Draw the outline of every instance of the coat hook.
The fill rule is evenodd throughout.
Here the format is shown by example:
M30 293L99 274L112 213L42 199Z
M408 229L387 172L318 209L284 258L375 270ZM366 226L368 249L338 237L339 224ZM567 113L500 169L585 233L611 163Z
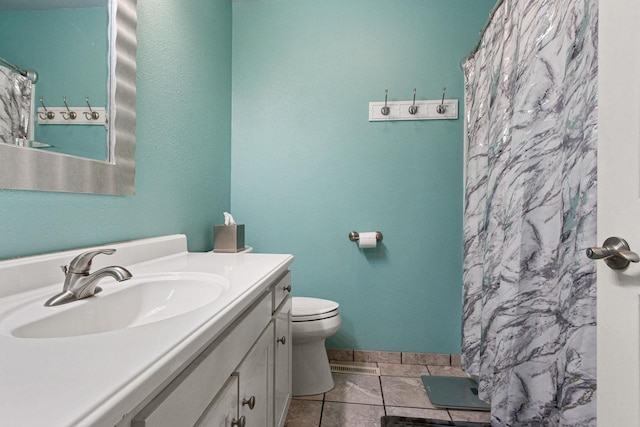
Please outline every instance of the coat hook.
M39 112L38 117L42 120L48 119L51 120L55 118L55 113L51 111L49 111L43 101L43 96L39 96L39 100L45 112L44 116L40 113Z
M444 114L446 111L446 106L444 103L446 88L447 87L443 87L442 99L441 104L436 107L436 112L440 114Z
M88 96L85 96L85 100L88 106L89 110L89 112L84 111L85 118L88 120L97 120L99 117L99 113L92 110L91 105L90 105Z
M388 108L387 103L388 89L385 89L385 103L384 107L381 108L381 114L385 116L389 115L390 111L389 106Z
M414 88L413 91L413 105L409 107L409 110L408 110L411 115L415 115L417 113L418 109L419 108L415 105L416 93L416 88Z
M70 111L70 110L67 104L67 98L65 95L63 98L63 102L67 110L67 112L62 111L61 114L65 120L70 120L68 119L75 120L77 117L77 113L74 111Z

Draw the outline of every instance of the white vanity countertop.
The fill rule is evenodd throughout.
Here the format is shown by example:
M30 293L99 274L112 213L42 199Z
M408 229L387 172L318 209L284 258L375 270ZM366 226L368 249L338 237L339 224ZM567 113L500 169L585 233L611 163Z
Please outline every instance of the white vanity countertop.
M185 236L178 235L104 246L117 248L116 255L95 257L92 272L106 265L121 265L129 269L134 277L166 272L198 272L214 274L228 278L230 289L218 299L197 309L166 320L126 329L80 336L51 338L16 338L3 325L3 320L23 306L35 300L44 302L51 296L61 291L63 277L58 268L86 249L0 262L0 424L20 426L112 426L156 389L173 373L185 365L199 349L213 340L278 277L285 272L294 259L291 255L242 253L238 254L200 253L187 253ZM69 304L86 304L128 283L118 283L109 278L100 282L103 292L86 300L77 301ZM61 305L50 310L66 309ZM127 259L137 262L128 264Z

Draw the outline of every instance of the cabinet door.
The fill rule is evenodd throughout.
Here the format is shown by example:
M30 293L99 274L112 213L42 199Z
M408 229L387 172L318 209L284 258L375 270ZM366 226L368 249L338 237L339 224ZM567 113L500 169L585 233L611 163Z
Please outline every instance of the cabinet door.
M291 381L292 354L291 341L291 311L292 303L291 296L288 296L274 315L275 319L275 342L274 401L275 427L283 427L291 399L292 382Z
M239 379L239 416L245 418L246 427L272 427L273 419L273 403L271 389L272 385L271 374L273 370L273 326L270 322L268 326L264 331L252 349L239 366L237 372Z
M209 407L205 411L200 419L195 424L196 427L230 427L237 423L238 417L238 376L232 375L219 393L214 399Z

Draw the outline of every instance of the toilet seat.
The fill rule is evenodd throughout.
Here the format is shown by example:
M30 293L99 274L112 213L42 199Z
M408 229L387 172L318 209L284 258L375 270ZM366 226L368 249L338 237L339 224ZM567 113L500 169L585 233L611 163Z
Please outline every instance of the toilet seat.
M338 312L339 304L333 301L318 298L300 297L293 297L292 304L292 322L300 322L320 320L337 316L340 313Z

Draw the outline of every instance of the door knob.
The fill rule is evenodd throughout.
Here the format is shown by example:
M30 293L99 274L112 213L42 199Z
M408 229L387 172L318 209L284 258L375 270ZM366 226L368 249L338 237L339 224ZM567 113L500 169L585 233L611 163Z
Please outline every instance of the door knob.
M626 268L632 262L636 263L640 261L640 257L636 253L631 251L627 242L623 239L616 237L609 237L604 242L602 247L593 247L586 250L587 257L591 259L603 259L610 268L617 270L621 270Z

